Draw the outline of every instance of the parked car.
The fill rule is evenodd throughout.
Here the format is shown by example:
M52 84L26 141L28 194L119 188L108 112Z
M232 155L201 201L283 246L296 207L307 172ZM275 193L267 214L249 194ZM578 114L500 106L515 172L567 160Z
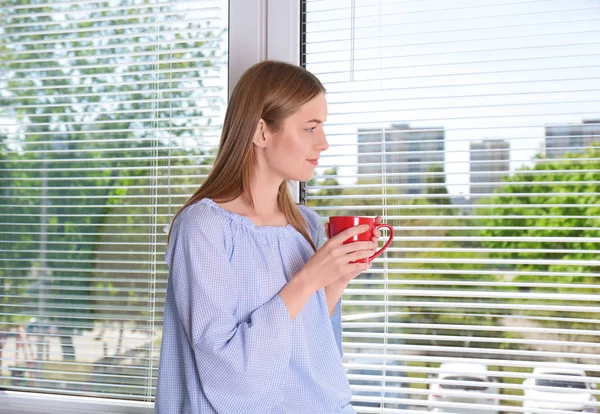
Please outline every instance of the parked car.
M471 414L499 414L498 406L499 404L498 397L493 394L498 394L498 388L495 384L496 380L490 377L486 365L477 363L442 363L439 368L439 372L430 386L428 399L430 411L440 413ZM479 407L469 408L443 407L439 402L474 404L489 406L489 410Z
M584 371L576 364L562 364L562 365L548 368L540 367L534 369L531 377L524 381L524 414L537 414L536 409L552 409L583 413L598 413L598 408L592 405L596 400L593 391L597 387L587 377Z

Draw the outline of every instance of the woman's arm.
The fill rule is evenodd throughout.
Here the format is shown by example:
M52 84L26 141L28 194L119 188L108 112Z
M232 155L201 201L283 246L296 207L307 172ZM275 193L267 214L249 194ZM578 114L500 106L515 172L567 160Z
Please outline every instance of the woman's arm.
M327 300L327 304L330 316L333 316L336 307L342 296L343 292L349 283L349 281L338 279L337 281L325 287L325 291Z

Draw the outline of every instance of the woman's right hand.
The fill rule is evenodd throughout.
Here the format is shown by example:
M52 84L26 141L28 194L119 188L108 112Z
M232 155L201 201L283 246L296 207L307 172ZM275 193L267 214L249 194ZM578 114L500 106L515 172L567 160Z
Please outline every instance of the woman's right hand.
M375 253L377 247L377 243L372 241L358 241L344 244L345 241L354 236L369 230L369 225L361 225L349 228L341 232L327 241L306 263L302 270L297 276L303 278L305 283L310 286L310 290L314 292L332 283L341 278L350 279L358 275L366 270L370 267L370 263L352 263L352 262L369 257Z

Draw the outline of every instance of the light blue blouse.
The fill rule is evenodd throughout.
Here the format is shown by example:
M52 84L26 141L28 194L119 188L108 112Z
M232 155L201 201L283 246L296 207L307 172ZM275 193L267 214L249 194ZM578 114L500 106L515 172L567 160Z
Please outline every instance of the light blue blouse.
M174 222L166 257L170 270L165 307L163 333L156 397L155 412L161 414L347 414L355 412L350 404L351 392L341 360L341 319L339 302L333 317L329 317L324 289L317 291L292 322L278 293L291 278L298 273L314 252L307 240L291 226L257 226L248 218L225 210L209 199L204 199L183 210ZM317 214L305 206L300 206L313 240L319 248L325 241L323 227Z

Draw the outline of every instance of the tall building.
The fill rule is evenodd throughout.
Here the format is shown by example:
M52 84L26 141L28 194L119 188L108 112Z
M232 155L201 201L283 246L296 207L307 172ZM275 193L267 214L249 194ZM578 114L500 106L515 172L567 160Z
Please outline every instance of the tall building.
M586 147L590 147L594 141L600 143L600 118L593 120L585 120L579 124L552 125L545 127L545 141L542 153L546 158L560 158L564 156L568 153L583 153Z
M409 184L404 192L412 194L424 193L424 185L428 177L423 173L434 172L442 175L444 171L444 161L445 137L443 128L412 128L407 124L393 124L387 129L358 129L358 175L369 175L359 178L365 180L380 179L385 172L387 184Z
M496 188L500 186L503 179L509 172L510 168L510 145L508 141L497 139L489 139L470 143L470 198L471 202L476 200L478 194L485 194L492 193Z

